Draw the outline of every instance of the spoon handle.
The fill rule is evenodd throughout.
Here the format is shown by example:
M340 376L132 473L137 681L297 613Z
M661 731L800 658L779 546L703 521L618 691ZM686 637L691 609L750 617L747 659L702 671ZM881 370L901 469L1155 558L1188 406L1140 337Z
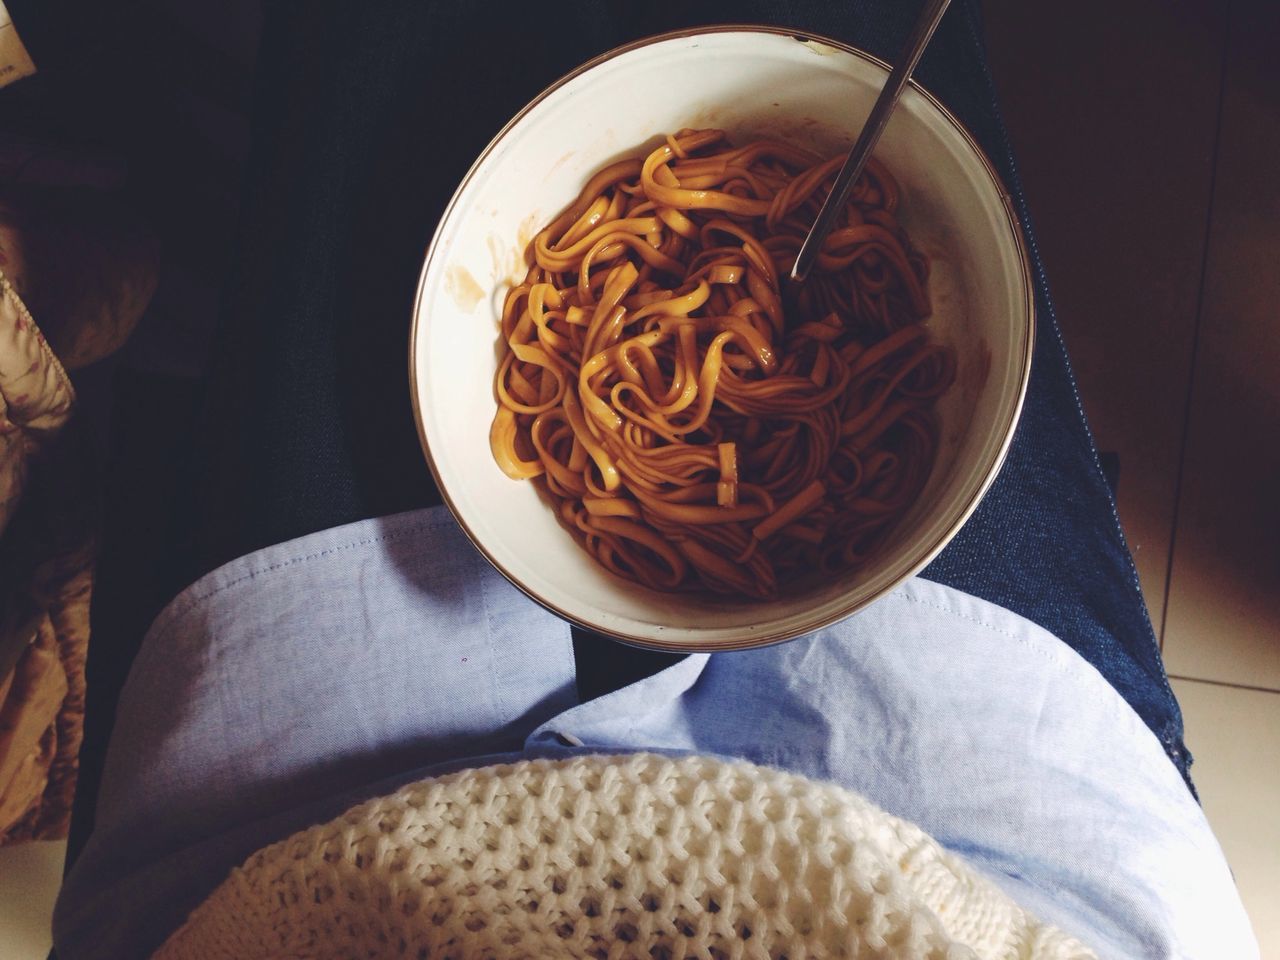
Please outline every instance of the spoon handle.
M846 200L847 196L879 139L899 98L951 0L926 0L922 12L873 107L861 132L840 171L829 194L802 245L791 273L793 279L803 281L810 271L822 246Z

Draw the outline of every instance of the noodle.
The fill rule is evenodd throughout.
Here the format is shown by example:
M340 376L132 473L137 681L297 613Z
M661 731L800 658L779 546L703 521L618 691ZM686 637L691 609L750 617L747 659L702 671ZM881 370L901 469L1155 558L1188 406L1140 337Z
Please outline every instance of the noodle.
M514 479L540 478L565 524L604 568L659 591L701 589L762 599L807 573L830 574L864 565L922 490L939 444L934 402L954 380L954 354L928 337L927 259L913 248L895 218L900 190L884 166L870 160L805 284L782 283L840 165L779 141L762 140L734 149L719 130L684 130L641 159L617 162L593 175L576 201L534 239L530 272L507 295L500 323L505 348L494 386L499 408L489 435L499 467Z

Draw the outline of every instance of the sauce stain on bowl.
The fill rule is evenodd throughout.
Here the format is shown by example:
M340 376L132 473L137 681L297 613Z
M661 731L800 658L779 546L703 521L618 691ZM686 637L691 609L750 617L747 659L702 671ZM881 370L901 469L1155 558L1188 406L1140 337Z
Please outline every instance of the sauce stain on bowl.
M836 48L815 38L802 35L793 35L793 39L800 43L811 52L819 56L826 57L838 52Z
M486 238L486 244L492 264L490 280L495 288L518 284L527 270L522 252L511 245L509 238L501 237L495 234L489 234Z
M473 313L477 305L485 298L486 294L484 289L466 268L455 264L447 268L445 276L445 287L452 300L459 309L467 313Z
M517 249L521 251L528 249L535 236L540 232L543 217L540 211L535 211L524 218L521 222L517 231Z
M543 179L544 183L551 179L552 175L566 163L572 159L577 151L571 150L562 155L550 168L545 175Z

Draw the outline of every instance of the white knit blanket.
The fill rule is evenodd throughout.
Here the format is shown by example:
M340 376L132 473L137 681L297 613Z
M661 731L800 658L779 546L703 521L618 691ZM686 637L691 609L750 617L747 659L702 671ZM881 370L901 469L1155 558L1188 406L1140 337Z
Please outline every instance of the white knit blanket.
M759 766L707 758L640 754L529 761L477 769L415 783L261 850L230 875L155 955L159 958L617 958L1001 958L1084 958L1096 955L1058 929L1042 924L917 827L882 811L851 791Z

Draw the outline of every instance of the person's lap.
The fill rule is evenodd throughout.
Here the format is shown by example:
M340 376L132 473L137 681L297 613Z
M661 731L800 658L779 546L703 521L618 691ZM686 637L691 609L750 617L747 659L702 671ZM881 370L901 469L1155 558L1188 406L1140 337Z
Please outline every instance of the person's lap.
M56 941L64 956L86 958L147 955L253 851L400 786L458 769L519 760L555 760L582 751L606 755L641 752L733 758L844 786L923 829L1041 918L1076 934L1107 956L1214 955L1228 937L1248 934L1229 875L1202 813L1150 730L1099 673L1043 629L990 603L920 579L911 579L875 605L832 627L788 644L737 653L696 655L611 694L583 702L576 695L568 625L523 597L475 552L442 506L332 528L240 557L203 577L167 606L148 633L123 693L93 837L65 883L55 918Z
M203 424L193 430L199 491L189 515L196 529L153 567L195 576L250 550L348 522L440 502L421 454L409 406L404 356L417 274L436 219L468 166L492 135L538 90L589 57L635 37L699 23L760 21L828 34L890 58L907 31L914 7L889 1L861 4L736 2L686 5L573 4L560 13L540 7L500 15L483 6L405 3L274 5L267 6L241 248L227 294ZM1037 281L1037 348L1024 416L1003 471L978 511L925 575L1021 613L1082 653L1132 704L1186 776L1180 712L1167 684L1133 570L1078 402L1032 237L1028 232ZM1026 212L986 70L977 5L958 2L945 18L916 75L970 128ZM580 635L576 647L578 688L585 698L660 669L671 660ZM96 597L90 675L120 677L141 640L140 615L101 615L113 598ZM90 828L100 757L87 757L77 800L73 852ZM105 746L115 706L114 691L95 690L86 727L92 743ZM103 567L101 584L122 586L113 570Z
M260 546L356 519L438 502L411 424L403 356L416 274L436 217L472 159L505 121L541 87L589 56L637 36L715 20L772 22L822 32L891 58L910 24L912 5L748 2L679 6L575 4L561 17L540 9L505 15L502 31L491 31L492 11L448 5L396 4L394 10L332 10L330 16L280 7L268 11L244 247L220 339L221 361L212 380L202 561L204 569ZM1033 241L1030 249L1037 278L1037 342L1031 383L1021 423L1006 464L978 512L924 574L1025 615L1085 655L1131 703L1185 773L1179 709L1169 688L1138 584L1079 403ZM981 48L980 17L973 4L957 4L944 20L916 75L980 140L1026 214ZM601 692L671 661L580 636L576 645L583 693ZM464 38L485 36L482 56Z

